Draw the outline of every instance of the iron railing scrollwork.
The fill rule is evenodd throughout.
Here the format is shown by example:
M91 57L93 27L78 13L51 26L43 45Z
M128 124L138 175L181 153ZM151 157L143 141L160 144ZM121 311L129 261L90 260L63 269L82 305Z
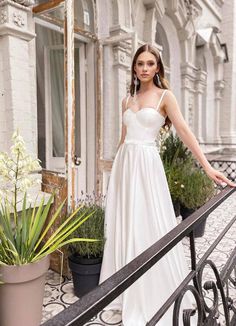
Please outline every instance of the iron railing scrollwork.
M222 171L228 178L234 180L236 177L236 161L232 161L218 160L211 160L208 162L212 165L211 166L218 170Z
M226 326L236 326L236 309L233 300L230 296L229 286L236 287L236 247L231 253L223 269L219 272L215 264L209 257L216 247L236 221L236 214L221 232L200 259L196 262L196 255L194 233L194 229L214 210L236 190L236 188L226 187L207 203L177 226L140 255L92 291L63 311L43 324L43 326L82 326L123 292L163 257L170 250L187 235L190 235L191 270L179 286L146 325L153 326L160 320L170 307L173 307L173 326L196 326L196 318L197 320L197 326L214 326L219 325L219 305L222 304L224 317ZM184 298L187 293L191 294L195 302L195 307L188 309L181 308L181 304ZM203 280L203 275L206 268L210 269L213 275L213 279ZM207 290L211 295L212 305L207 302L204 294Z

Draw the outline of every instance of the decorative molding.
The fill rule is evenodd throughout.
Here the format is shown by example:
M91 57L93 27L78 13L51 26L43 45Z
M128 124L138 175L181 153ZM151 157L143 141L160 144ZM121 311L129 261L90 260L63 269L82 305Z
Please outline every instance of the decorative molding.
M127 56L126 51L122 46L122 44L118 45L116 45L113 47L114 63L113 65L115 66L119 66L121 68L125 68L126 70L129 65L127 63Z
M31 10L31 8L18 3L12 0L0 0L0 8L3 7L12 7L23 10L27 12L30 12Z
M0 24L3 24L7 22L8 18L7 11L5 10L1 10L0 13Z
M223 1L211 0L202 0L203 2L211 11L221 22L222 18L222 15L220 9L221 9L218 3L222 2Z
M150 10L155 9L155 13L157 16L157 18L162 18L164 16L165 12L165 5L163 0L154 1L152 0L143 0L143 3L147 11Z
M188 123L191 129L192 127L193 129L194 121L194 97L192 93L189 94L188 105Z
M15 2L19 4L23 5L27 7L32 5L36 2L33 0L12 0Z
M2 24L4 25L0 25L0 36L9 35L13 35L11 36L17 37L24 40L29 41L35 38L36 34L28 31L24 29L15 28L14 25L9 26L9 24Z
M187 12L187 15L193 19L193 20L197 18L197 17L201 15L202 11L202 8L198 3L187 0L184 0Z
M202 70L198 70L196 74L195 89L197 93L199 93L203 94L205 92L207 79L207 74L206 72Z
M25 25L25 20L22 16L21 14L15 12L13 13L13 17L12 19L14 24L18 26L19 27L21 27Z
M222 99L223 95L223 93L225 86L225 82L222 80L216 80L214 84L215 88L215 99L219 99L218 100Z

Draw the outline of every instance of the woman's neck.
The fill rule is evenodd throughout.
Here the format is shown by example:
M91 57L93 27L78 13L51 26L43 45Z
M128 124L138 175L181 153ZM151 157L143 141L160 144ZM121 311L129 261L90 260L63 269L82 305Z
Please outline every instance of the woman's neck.
M151 91L155 88L156 88L155 84L151 81L152 82L142 83L141 84L138 92L141 93Z

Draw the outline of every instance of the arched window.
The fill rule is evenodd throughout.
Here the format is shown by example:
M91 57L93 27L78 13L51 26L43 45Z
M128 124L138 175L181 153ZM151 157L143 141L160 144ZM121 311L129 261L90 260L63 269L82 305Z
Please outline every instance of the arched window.
M159 48L161 52L163 62L165 67L166 77L169 81L170 77L170 53L169 46L166 34L161 24L157 23L156 28L156 30L155 41Z

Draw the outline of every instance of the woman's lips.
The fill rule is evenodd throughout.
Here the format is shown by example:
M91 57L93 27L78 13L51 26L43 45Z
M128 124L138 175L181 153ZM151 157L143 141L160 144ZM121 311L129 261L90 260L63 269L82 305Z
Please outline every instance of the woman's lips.
M146 74L141 74L141 77L148 77L150 75Z

